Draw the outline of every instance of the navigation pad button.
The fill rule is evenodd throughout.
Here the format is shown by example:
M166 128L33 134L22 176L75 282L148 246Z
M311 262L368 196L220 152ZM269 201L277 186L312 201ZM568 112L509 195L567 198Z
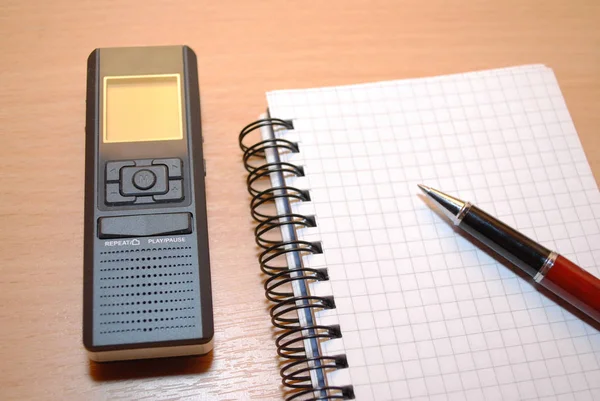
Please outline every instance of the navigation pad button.
M182 163L181 159L177 158L169 158L167 159L156 159L152 161L152 165L159 165L161 164L166 166L168 170L168 174L169 178L182 178Z
M133 183L135 187L141 190L146 190L154 186L156 182L157 178L155 174L151 171L146 169L143 169L136 172L133 176Z
M105 191L104 203L109 206L179 202L184 200L183 175L183 161L178 158L164 158L162 159L148 159L111 161L105 162L104 186Z
M106 185L105 190L106 203L111 205L128 204L135 202L136 198L132 196L123 196L120 192L119 183L110 183Z
M112 161L106 163L105 178L106 182L118 182L120 178L120 171L122 167L133 166L136 164L132 161Z
M160 195L156 195L153 197L155 201L159 202L174 201L180 201L184 199L183 190L183 180L169 180L169 190L166 194Z
M141 167L125 167L121 169L121 191L124 195L139 196L146 196L164 194L168 192L167 175L167 168L163 165L153 165Z

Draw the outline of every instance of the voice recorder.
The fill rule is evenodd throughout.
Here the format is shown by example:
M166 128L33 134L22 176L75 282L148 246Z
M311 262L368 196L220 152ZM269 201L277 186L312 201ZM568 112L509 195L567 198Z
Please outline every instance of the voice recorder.
M205 172L196 56L188 46L167 46L161 47L109 48L96 49L89 56L87 70L84 241L84 297L83 340L91 360L104 361L163 357L207 353L212 349L213 323L205 191Z

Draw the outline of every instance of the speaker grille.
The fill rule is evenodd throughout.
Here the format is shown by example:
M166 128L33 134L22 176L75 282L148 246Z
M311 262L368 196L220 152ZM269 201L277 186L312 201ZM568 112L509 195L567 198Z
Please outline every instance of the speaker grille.
M188 246L126 246L116 250L99 252L94 277L94 345L105 345L163 341L199 338L201 331L201 318L197 253L194 247Z

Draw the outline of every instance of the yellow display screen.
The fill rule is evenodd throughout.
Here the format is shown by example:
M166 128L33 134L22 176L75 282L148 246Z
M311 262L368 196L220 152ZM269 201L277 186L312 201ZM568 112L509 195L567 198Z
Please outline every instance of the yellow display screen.
M104 94L103 139L105 143L151 141L174 140L183 139L180 79L180 74L166 74L162 75L124 76L112 76L104 78Z

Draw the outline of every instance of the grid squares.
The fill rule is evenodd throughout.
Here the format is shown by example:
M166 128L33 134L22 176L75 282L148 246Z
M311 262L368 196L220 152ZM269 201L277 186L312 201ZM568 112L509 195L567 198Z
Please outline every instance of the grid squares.
M545 297L510 269L478 248L420 199L416 183L423 183L470 200L548 246L561 252L595 275L600 275L600 196L553 73L544 66L536 65L414 80L268 93L271 115L295 121L294 139L299 142L301 154L286 156L288 160L306 167L306 186L311 192L312 204L295 206L297 212L314 210L318 226L309 238L321 238L337 308L327 314L327 324L337 320L343 333L343 349L349 360L348 374L330 376L333 385L354 384L358 399L590 399L599 392L595 386L600 380L600 334ZM322 344L325 352L340 352L340 341Z

